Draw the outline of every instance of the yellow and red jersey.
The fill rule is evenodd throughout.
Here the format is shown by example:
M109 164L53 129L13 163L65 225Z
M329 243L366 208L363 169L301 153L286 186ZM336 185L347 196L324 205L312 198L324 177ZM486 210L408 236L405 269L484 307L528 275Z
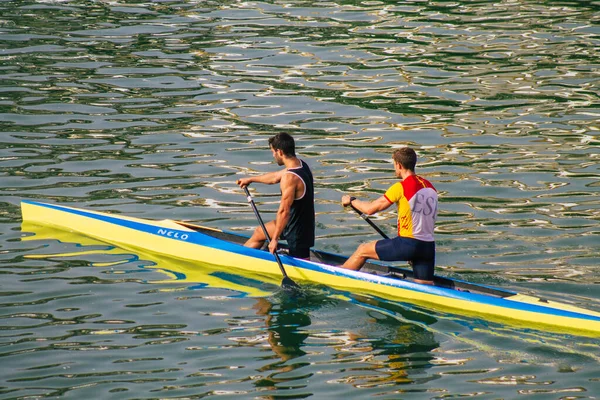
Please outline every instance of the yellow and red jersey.
M398 235L402 236L430 242L434 240L434 227L437 216L438 202L438 198L437 191L430 182L423 178L416 175L412 175L391 186L386 192L384 196L391 203L397 203L398 207Z

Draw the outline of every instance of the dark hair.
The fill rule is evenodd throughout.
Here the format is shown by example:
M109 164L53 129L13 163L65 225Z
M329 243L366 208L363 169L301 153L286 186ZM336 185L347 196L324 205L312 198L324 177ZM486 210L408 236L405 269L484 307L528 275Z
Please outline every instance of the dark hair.
M295 157L295 144L294 140L292 136L283 132L281 132L270 138L269 138L268 142L271 147L276 150L281 150L285 156L290 157Z
M412 148L404 147L405 148L396 149L393 154L393 160L400 165L406 169L410 170L414 172L416 166L417 158L416 152Z

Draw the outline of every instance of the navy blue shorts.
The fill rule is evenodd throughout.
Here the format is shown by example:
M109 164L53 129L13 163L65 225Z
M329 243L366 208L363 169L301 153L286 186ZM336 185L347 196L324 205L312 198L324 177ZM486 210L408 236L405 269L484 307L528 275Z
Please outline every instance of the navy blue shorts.
M385 261L411 261L415 279L426 280L433 280L435 264L435 242L428 242L399 236L391 239L384 239L377 241L375 246L376 252L380 260Z

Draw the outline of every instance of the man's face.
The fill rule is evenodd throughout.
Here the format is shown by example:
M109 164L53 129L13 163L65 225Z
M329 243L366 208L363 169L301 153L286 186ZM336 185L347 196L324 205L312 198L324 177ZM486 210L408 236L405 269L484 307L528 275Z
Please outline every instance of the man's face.
M271 148L271 149L274 159L277 163L280 166L284 165L283 159L283 155L281 150L277 150L272 147Z

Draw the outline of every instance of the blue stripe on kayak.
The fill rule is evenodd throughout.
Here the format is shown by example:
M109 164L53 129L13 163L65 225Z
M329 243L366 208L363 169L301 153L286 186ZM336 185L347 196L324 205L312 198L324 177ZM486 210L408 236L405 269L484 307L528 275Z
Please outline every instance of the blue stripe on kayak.
M194 231L186 231L168 228L163 228L153 225L128 220L115 216L104 214L99 215L82 209L72 208L58 205L27 200L21 201L25 203L48 208L101 221L110 223L131 229L171 239L215 248L243 255L268 261L274 261L274 257L271 254L264 251L250 248L234 243L232 243L219 239ZM295 259L282 255L282 259L286 258L291 260Z
M515 295L520 293L505 289L501 289L493 286L477 283L477 284L463 280L455 278L444 278L449 279L453 282L458 283L462 283L470 285L474 285L482 289L487 289L504 292L508 295ZM408 273L412 272L405 268L392 266L381 261L372 259L368 263L379 265L386 267L392 267L396 271L400 273L404 272ZM333 256L335 257L340 255L333 253L320 250L318 252L322 254ZM239 235L235 233L225 231L221 231L227 233Z
M497 306L508 309L520 310L538 313L600 322L600 317L538 305L518 302L481 294L457 291L457 290L420 284L371 274L358 271L353 271L281 255L281 259L284 264L308 270L324 273L335 276L348 277L363 281L444 297L470 301L483 305ZM274 261L273 255L262 250L248 248L238 244L228 242L199 232L162 228L152 225L122 219L105 214L99 215L80 209L74 209L57 205L26 200L22 200L23 203L49 208L106 222L139 231L172 239L209 247L237 254L269 261Z

